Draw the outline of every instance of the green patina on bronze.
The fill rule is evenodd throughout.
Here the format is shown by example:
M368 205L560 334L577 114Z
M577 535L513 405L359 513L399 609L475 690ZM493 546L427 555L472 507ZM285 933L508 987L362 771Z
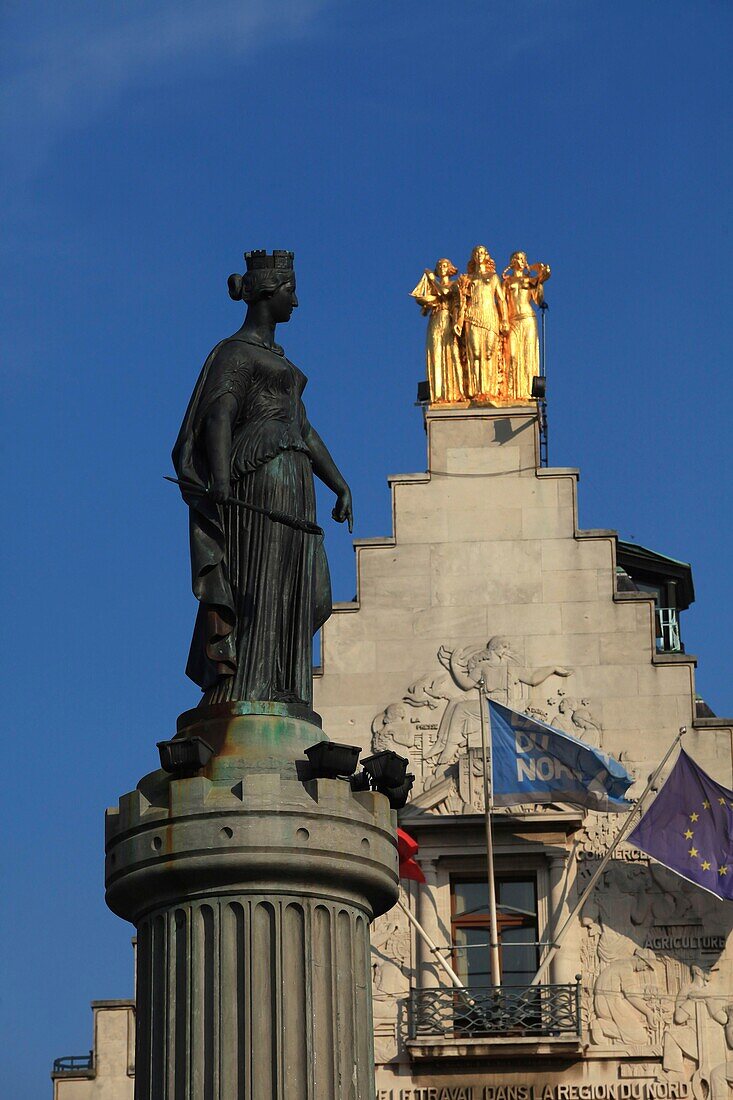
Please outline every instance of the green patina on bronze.
M304 750L319 741L328 739L322 731L320 717L305 706L264 701L240 701L227 704L200 706L179 716L177 737L202 737L214 750L214 756L201 774L213 782L233 783L249 771L277 770L283 775L296 776L295 761L304 759Z

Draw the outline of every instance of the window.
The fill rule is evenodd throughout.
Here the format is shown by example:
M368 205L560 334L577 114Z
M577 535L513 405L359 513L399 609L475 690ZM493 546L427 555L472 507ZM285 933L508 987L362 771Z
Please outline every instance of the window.
M528 986L539 966L536 878L532 876L501 876L496 877L498 935L502 984L508 986ZM488 883L484 878L453 877L451 881L451 916L454 969L469 988L491 986L489 947Z

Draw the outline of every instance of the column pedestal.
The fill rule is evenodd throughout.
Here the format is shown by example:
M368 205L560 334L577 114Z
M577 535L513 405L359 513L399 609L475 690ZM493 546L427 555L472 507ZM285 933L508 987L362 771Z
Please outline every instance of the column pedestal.
M107 903L114 912L135 924L138 931L136 1100L373 1100L374 1089L369 922L394 904L398 890L395 820L387 799L376 792L354 793L344 780L298 780L296 763L304 746L324 739L320 729L303 718L279 714L225 714L219 709L207 721L226 726L206 774L179 780L159 771L148 776L107 815ZM184 728L206 737L204 707L184 717Z

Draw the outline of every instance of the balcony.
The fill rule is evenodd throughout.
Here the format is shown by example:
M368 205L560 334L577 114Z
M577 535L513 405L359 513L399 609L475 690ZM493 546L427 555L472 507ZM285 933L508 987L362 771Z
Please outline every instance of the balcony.
M565 1057L581 1049L580 984L563 985L486 987L469 989L437 988L413 990L410 995L408 1048L413 1059L474 1058L502 1058L522 1053Z
M94 1076L93 1053L91 1050L88 1054L76 1056L66 1056L55 1059L53 1064L52 1076L62 1075L86 1077Z

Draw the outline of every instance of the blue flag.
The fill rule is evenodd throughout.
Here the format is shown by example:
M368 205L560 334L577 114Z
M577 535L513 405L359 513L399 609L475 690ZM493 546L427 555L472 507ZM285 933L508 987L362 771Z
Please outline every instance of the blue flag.
M719 784L703 771L682 749L677 762L649 809L626 840L688 880L725 900L733 900L733 792Z
M634 805L625 799L626 792L634 780L619 762L571 735L489 700L488 704L492 737L494 802L498 805L562 802L594 810L609 812L627 811Z

